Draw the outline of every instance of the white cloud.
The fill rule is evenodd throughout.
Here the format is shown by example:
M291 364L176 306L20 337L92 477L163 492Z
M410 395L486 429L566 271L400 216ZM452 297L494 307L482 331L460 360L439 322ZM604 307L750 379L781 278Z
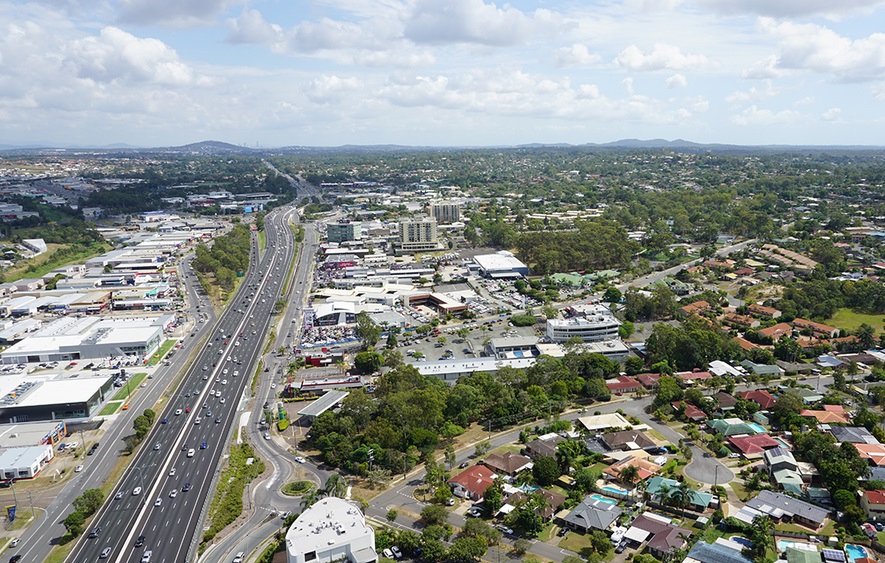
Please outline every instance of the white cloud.
M758 88L754 86L748 90L742 91L736 91L732 93L725 98L729 104L745 104L771 98L779 94L779 90L773 87L771 82L767 82L764 88Z
M341 77L333 75L323 75L312 80L305 89L305 94L311 101L324 105L341 101L348 93L360 90L363 86L361 81L354 77Z
M762 79L766 80L774 78L778 78L784 75L784 71L778 68L778 58L772 55L754 64L749 68L743 71L742 78L751 79Z
M631 45L622 51L615 60L616 64L632 72L654 71L667 69L672 70L682 70L698 68L709 65L710 61L703 55L697 54L684 54L677 46L661 43L656 43L652 52L645 54L635 45Z
M873 86L872 91L874 98L879 101L885 101L885 83L881 83Z
M777 59L777 67L782 69L807 70L830 75L843 80L867 80L885 77L885 33L876 33L864 38L852 40L841 36L830 29L816 24L800 24L789 22L780 22L767 18L761 18L759 28L778 39L780 54Z
M281 26L267 22L259 10L245 9L235 18L227 20L228 34L225 40L234 44L264 44L276 52L280 52L285 49L286 41L286 34Z
M693 0L695 4L714 10L720 13L737 14L751 13L782 18L801 17L813 15L824 15L834 18L842 17L860 12L870 13L878 7L885 5L885 0L718 0Z
M826 121L839 121L841 117L842 112L840 108L834 108L829 109L822 113L821 118Z
M114 27L105 27L98 36L88 37L72 42L65 57L65 64L74 68L77 77L90 79L99 82L108 82L119 80L174 85L190 84L194 79L194 74L191 68L180 60L176 52L161 41L150 38L139 38Z
M631 77L627 77L620 82L624 87L626 91L629 95L634 95L634 81Z
M677 73L666 79L665 83L667 88L671 89L682 88L686 87L688 82L686 77L683 74Z
M120 7L119 21L126 24L147 25L159 23L176 27L190 27L209 24L215 21L219 15L231 6L242 2L244 0L121 0Z
M743 126L762 126L792 124L803 118L802 114L793 110L784 110L777 112L767 109L760 109L754 104L744 110L730 119L732 123Z
M499 8L495 3L488 4L480 0L414 0L412 11L406 18L403 32L403 36L417 44L446 44L469 43L491 46L508 46L522 43L535 33L545 29L551 30L557 23L557 16L548 10L538 10L530 15L506 4Z
M598 63L601 59L600 55L589 50L587 46L583 44L576 43L571 46L557 49L554 55L554 62L557 67L584 66L592 65Z

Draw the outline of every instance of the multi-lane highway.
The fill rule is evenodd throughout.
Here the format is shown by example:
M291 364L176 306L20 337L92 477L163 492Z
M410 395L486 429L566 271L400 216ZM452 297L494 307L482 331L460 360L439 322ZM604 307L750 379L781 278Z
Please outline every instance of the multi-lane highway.
M150 550L152 563L189 561L195 558L195 547L207 522L206 511L221 457L238 422L238 412L246 406L249 396L247 391L261 354L275 304L291 260L294 241L287 223L292 208L271 212L265 220L268 249L260 259L254 251L251 266L238 292L209 335L204 347L182 381L179 388L159 414L154 428L139 448L131 465L68 559L76 563L97 561L104 550L111 549L106 561L118 562L138 560ZM94 538L88 537L91 530L99 530Z

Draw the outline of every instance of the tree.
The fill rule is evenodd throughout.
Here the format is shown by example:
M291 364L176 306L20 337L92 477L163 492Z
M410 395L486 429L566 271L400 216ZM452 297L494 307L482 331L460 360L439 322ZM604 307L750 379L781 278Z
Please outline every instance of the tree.
M606 556L612 549L612 544L610 538L606 533L599 530L594 530L590 535L590 544L593 551L602 556Z
M359 353L354 358L354 367L362 373L373 373L379 371L383 363L383 358L381 353L367 350Z
M514 541L513 546L513 550L515 555L521 557L527 553L531 547L531 542L527 539L523 538L519 538Z
M645 369L644 361L640 358L633 356L626 358L624 364L624 368L627 375L635 375L640 373Z
M476 444L475 449L475 456L483 456L491 449L491 445L489 441L485 440Z
M84 515L80 512L75 510L64 519L63 522L68 534L73 537L77 536L82 532L85 521Z
M346 495L347 485L345 479L339 473L333 473L327 480L323 488L319 490L320 494L324 497L335 497L342 498Z
M421 510L421 519L428 525L443 525L448 519L448 512L444 507L436 505L428 505Z
M387 521L392 523L393 522L397 519L398 515L398 511L395 509L391 509L387 511L386 517Z
M421 560L431 563L437 562L443 560L447 553L445 545L438 539L426 538L422 538L422 543L421 547L422 551L420 556Z
M469 563L477 561L486 553L487 547L487 543L484 539L469 537L460 537L454 541L448 551L446 558L446 562L457 563Z
M504 484L502 479L499 475L490 487L485 490L483 503L486 515L490 517L497 513L503 504L503 500L504 496L503 487Z
M765 556L766 552L775 548L774 531L774 526L770 518L766 515L758 515L753 520L753 524L747 529L747 533L751 542L751 547L747 548L754 561L762 560Z
M859 346L864 350L874 348L876 343L875 330L872 326L866 323L862 323L855 334L858 339Z
M637 466L631 465L627 465L620 470L619 475L620 480L631 487L632 487L639 477L639 471Z
M366 312L362 312L356 315L356 322L355 331L358 338L363 341L364 348L373 348L377 343L380 337L382 330L370 317Z
M614 286L609 286L606 290L603 295L602 300L609 303L619 303L622 298L622 293L618 288Z
M535 461L531 472L539 486L549 486L561 475L560 468L555 458L551 457L542 457Z
M99 489L87 489L78 497L72 502L75 510L81 513L86 517L93 515L101 506L104 501L105 497L104 493Z

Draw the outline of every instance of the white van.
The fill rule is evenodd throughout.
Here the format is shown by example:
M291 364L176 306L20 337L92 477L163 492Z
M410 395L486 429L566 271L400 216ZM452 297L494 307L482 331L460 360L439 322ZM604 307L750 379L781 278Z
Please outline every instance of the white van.
M187 455L188 458L194 457L195 453L195 449L192 448L188 450Z

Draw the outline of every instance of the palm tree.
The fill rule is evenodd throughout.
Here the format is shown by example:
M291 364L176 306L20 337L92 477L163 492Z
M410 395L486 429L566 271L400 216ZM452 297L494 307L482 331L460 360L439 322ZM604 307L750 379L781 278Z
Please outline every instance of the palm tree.
M324 487L318 492L323 497L335 497L342 498L346 495L347 485L345 479L339 474L335 473L335 474L330 475Z
M685 517L685 510L691 502L692 498L691 494L694 492L690 484L685 481L681 481L677 487L668 488L667 497L671 504L676 507L682 509L683 520Z
M633 465L628 465L621 469L618 475L620 480L625 483L630 487L630 493L632 498L636 487L634 486L639 477L639 468Z
M300 505L303 512L319 500L321 495L318 489L311 488L309 492L302 496Z

